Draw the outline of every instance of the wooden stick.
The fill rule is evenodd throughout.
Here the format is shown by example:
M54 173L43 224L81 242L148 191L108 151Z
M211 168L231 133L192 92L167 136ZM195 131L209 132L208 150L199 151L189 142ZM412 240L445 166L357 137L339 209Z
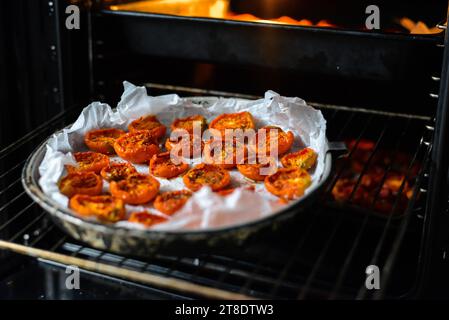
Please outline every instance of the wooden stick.
M0 248L5 249L29 256L45 259L61 263L67 265L74 265L87 270L106 274L156 286L158 287L195 294L214 299L229 299L244 300L255 299L249 296L196 284L186 281L168 277L164 277L152 274L139 272L105 264L57 253L0 240Z

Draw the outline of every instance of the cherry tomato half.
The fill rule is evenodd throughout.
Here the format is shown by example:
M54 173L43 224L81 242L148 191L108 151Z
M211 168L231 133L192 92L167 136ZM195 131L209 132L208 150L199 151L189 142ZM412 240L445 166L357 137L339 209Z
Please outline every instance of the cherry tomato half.
M210 124L209 128L218 130L224 134L225 129L254 129L255 125L254 120L250 112L244 112L228 114L223 114L214 119Z
M67 196L67 197L71 197L76 194L95 195L101 194L103 184L101 178L93 172L73 172L64 177L59 183L60 192Z
M208 164L213 164L218 165L226 169L231 169L235 167L238 163L243 163L247 155L247 149L244 144L238 143L236 139L232 139L234 140L231 142L216 140L209 141L204 144L204 149L203 153L204 157L204 162ZM220 153L216 154L217 150Z
M124 135L117 139L114 145L114 149L119 156L124 159L130 161L134 163L144 163L149 161L153 155L159 153L160 150L157 142L153 136L149 131L145 130L141 130L128 133Z
M123 201L108 195L95 196L83 195L78 194L71 198L69 202L69 207L80 215L87 217L94 216L101 220L111 222L116 222L125 218L125 209Z
M109 166L105 167L101 170L101 175L105 180L109 182L114 181L119 181L124 179L130 175L137 173L135 167L131 164L127 162L114 162L116 163L111 163Z
M267 190L271 193L281 198L291 200L302 196L304 192L311 184L311 178L307 171L303 169L299 168L281 168L275 173L266 177L264 182Z
M200 129L198 133L202 133L207 127L207 122L205 118L201 115L194 115L184 118L179 118L174 121L171 125L171 128L173 131L178 129L182 129L186 130L189 134L194 134L193 127L194 129L194 124L198 124Z
M271 155L272 151L271 148L274 148L275 144L277 144L277 155L283 154L290 149L294 142L294 136L292 132L284 132L281 128L273 126L267 126L260 129L257 134L257 144L256 149L259 156ZM276 138L272 139L271 134L274 130L276 134ZM265 140L263 137L263 132L265 136Z
M202 163L197 165L192 169L184 175L183 180L186 186L190 189L194 191L198 190L202 187L206 185L210 187L214 191L222 189L229 185L231 181L229 172L221 167L216 165Z
M181 136L175 140L171 140L171 138L167 138L165 145L166 149L171 152L175 152L174 156L186 158L196 158L200 157L204 147L204 143L199 136L190 135L186 137Z
M154 138L159 139L165 136L166 131L166 127L162 124L159 121L156 116L152 115L147 115L149 116L141 117L133 121L128 127L129 132L133 132L143 130L148 130Z
M185 190L181 190L179 191L171 191L162 193L157 196L154 202L154 207L158 210L165 214L170 215L181 209L192 195L191 191Z
M277 166L274 158L268 157L267 156L266 161L257 162L253 164L248 163L242 164L237 164L237 168L240 173L246 177L252 180L259 181L264 181L265 177L276 172L277 170Z
M307 170L313 167L316 163L317 157L317 153L313 149L309 148L304 148L304 149L291 153L287 154L281 158L281 162L284 167L298 167Z
M179 163L175 165L175 163L171 158L170 152L165 152L158 154L154 155L151 160L149 165L150 173L158 177L162 177L168 179L176 177L183 173L189 169L189 165L183 162L178 159Z
M116 139L126 133L122 130L116 129L111 128L109 129L102 129L89 131L85 136L84 141L88 148L93 151L109 155L115 154L114 145Z
M110 191L113 196L122 200L128 204L143 204L148 202L152 200L157 194L159 190L160 182L153 177L141 174L135 174L129 176L125 179L120 181L112 181L110 185Z
M153 225L167 221L167 218L162 217L154 214L152 214L146 211L141 211L143 212L132 212L128 220L129 222L138 223L143 225L147 227L153 226Z
M87 152L80 152L74 153L74 157L78 165L77 167L72 166L68 165L66 167L69 173L76 172L87 172L91 171L92 172L99 173L105 167L109 165L109 157L103 154L89 151Z

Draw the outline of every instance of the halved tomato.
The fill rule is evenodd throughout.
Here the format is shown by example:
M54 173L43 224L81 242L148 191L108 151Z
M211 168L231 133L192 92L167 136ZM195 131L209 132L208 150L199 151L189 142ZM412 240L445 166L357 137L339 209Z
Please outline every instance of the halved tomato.
M166 127L162 124L159 121L156 116L152 115L147 115L149 116L141 117L133 121L128 127L129 132L133 132L143 130L148 130L154 138L159 139L163 137L165 135L166 131Z
M316 163L317 157L317 153L313 149L309 148L304 148L304 149L291 153L287 154L281 158L281 162L284 167L298 167L307 170L313 167Z
M101 194L103 184L101 178L93 172L73 172L75 173L70 173L62 179L59 183L59 188L60 192L68 197L71 197L76 194L97 195Z
M204 147L204 142L202 141L200 136L189 135L187 136L179 136L176 140L171 138L167 138L165 145L166 149L171 152L174 152L174 156L186 158L196 158L200 157Z
M154 207L158 210L165 214L170 215L181 209L192 195L191 191L185 190L181 190L179 191L171 191L160 193L156 198L154 202Z
M250 129L255 129L255 125L254 120L250 112L244 112L228 114L223 114L214 119L210 124L208 128L219 130L223 135L226 129L243 129L241 130Z
M129 222L138 223L143 225L147 227L153 226L153 225L167 221L167 218L162 217L154 214L152 214L146 211L141 211L143 212L132 212L128 220Z
M243 175L248 178L257 181L264 181L265 177L276 172L277 171L277 167L275 159L267 156L266 161L258 161L253 164L249 163L239 164L237 166L238 171Z
M124 179L130 175L137 173L137 172L134 166L128 162L115 162L108 165L110 166L104 167L101 171L101 175L105 180L109 182L114 181L119 181Z
M72 209L80 215L87 217L94 216L101 220L111 222L116 222L125 218L125 209L123 201L108 195L95 196L83 195L78 194L74 196L70 199L69 204L70 208Z
M85 143L90 150L101 153L110 155L115 154L114 145L116 139L125 133L125 131L112 128L104 129L94 130L87 132L84 139Z
M311 178L307 171L303 169L299 168L281 168L275 173L266 177L264 182L267 190L271 193L279 197L290 200L300 197L304 194L304 192L311 184Z
M146 203L150 201L157 195L160 186L159 181L154 178L153 177L137 173L129 176L125 179L120 181L112 181L110 185L110 190L112 195L117 198L122 199L125 203L130 204L142 204Z
M141 130L128 133L122 136L115 141L114 148L117 154L122 158L126 160L130 161L134 163L144 163L149 161L153 155L159 153L160 151L158 144L156 140L153 135L149 131L145 130Z
M198 190L202 187L206 185L210 187L214 191L222 189L229 185L231 181L229 172L221 167L216 165L202 163L197 165L192 169L185 174L183 180L186 186L190 189L194 191Z
M245 145L240 143L234 138L232 142L228 142L224 140L215 140L207 141L204 145L203 156L204 154L204 162L208 164L213 164L218 165L226 169L231 169L235 167L238 163L243 163L247 155L247 149ZM218 150L218 154L216 153Z
M194 134L194 133L193 129L195 124L199 125L200 131L199 129L198 133L202 133L207 127L207 122L205 118L201 115L194 115L184 118L179 118L174 121L171 125L171 128L173 131L178 129L182 129L186 130L189 134Z
M170 152L166 152L158 154L153 156L150 162L149 168L151 173L156 176L166 178L168 179L176 177L183 173L189 169L189 165L185 163L178 159L178 164L172 161Z
M105 167L109 165L109 157L103 154L89 151L87 152L78 152L74 153L74 157L78 165L77 167L69 165L65 166L69 173L76 172L89 172L89 171L93 172L98 173Z
M283 154L290 149L294 142L294 136L291 131L285 132L280 128L275 126L267 126L258 130L257 137L257 147L256 145L257 154L260 156L272 155L272 148L274 149L277 143L277 155ZM271 134L274 133L276 138L272 139Z

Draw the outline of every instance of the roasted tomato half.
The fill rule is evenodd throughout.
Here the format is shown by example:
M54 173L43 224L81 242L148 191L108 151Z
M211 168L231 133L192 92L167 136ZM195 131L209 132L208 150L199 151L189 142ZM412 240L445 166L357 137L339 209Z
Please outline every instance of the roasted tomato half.
M143 130L148 130L154 138L159 139L165 136L166 131L166 127L162 124L159 121L156 116L152 115L147 115L149 116L141 117L133 121L128 127L129 132L133 132Z
M258 155L263 156L267 155L271 155L272 151L271 148L275 148L275 144L277 144L277 155L281 155L285 153L290 149L294 142L294 136L292 132L284 132L281 128L273 126L267 126L258 130L257 137L257 143L256 148ZM272 139L271 134L273 131L277 138ZM264 140L263 135L266 135Z
M124 159L130 161L134 163L145 163L149 161L153 155L159 153L160 150L157 142L153 135L147 130L141 130L128 133L124 135L117 139L114 145L114 149L119 156Z
M91 171L92 172L99 173L105 167L109 165L109 157L105 155L100 153L93 152L87 151L89 152L80 152L74 153L74 157L78 165L77 167L72 166L68 165L66 167L69 173L76 172L87 172Z
M156 176L166 178L168 179L176 177L185 172L189 169L189 165L183 162L178 158L178 164L176 164L171 158L170 152L166 152L157 154L152 157L149 167L150 173Z
M114 181L119 181L124 179L130 175L137 173L135 167L131 164L127 162L114 162L116 163L111 163L109 166L105 167L101 170L101 175L105 180L109 182Z
M298 167L307 170L312 168L316 163L317 157L317 153L313 149L309 148L304 148L304 149L291 153L287 154L281 158L281 162L283 166L287 168L290 167Z
M138 223L143 225L147 227L153 226L153 225L167 221L167 218L162 217L154 214L152 214L146 211L142 211L142 212L132 212L128 220L129 222Z
M183 180L186 186L190 189L194 191L198 190L202 187L206 185L210 187L214 191L222 189L229 185L231 181L229 172L221 167L216 165L207 164L201 163L203 164L199 164L189 171L184 175Z
M218 130L224 134L225 129L255 129L255 125L254 120L250 112L244 112L228 114L223 114L214 119L210 124L209 128Z
M67 197L71 197L76 194L95 195L101 194L103 184L101 178L93 172L73 172L64 177L59 183L60 192L67 196Z
M179 191L171 191L162 193L157 196L154 202L154 207L158 210L165 214L170 215L181 209L192 195L191 191L185 190L181 190Z
M108 195L95 196L83 195L77 195L73 196L70 200L69 203L70 208L72 209L80 215L85 217L94 216L101 220L111 222L116 222L125 218L125 211L124 202L120 199L118 199Z
M277 168L276 161L272 158L267 157L265 161L258 161L253 164L248 163L242 164L238 164L237 167L238 171L243 175L248 178L257 181L264 181L265 177L276 172Z
M88 148L93 151L109 155L115 154L114 145L116 139L126 133L122 130L110 128L111 129L102 129L89 131L85 136L84 141Z
M148 202L152 200L158 193L160 184L156 179L150 176L140 174L129 175L126 179L119 181L112 181L110 185L110 190L112 195L117 198L122 199L125 203L130 204L143 204Z
M201 115L194 115L184 118L179 118L174 121L171 125L171 128L173 131L178 129L182 129L186 130L189 134L194 134L193 127L194 129L194 124L198 124L200 129L198 133L202 133L207 127L207 122L205 118Z
M267 190L271 193L281 198L291 200L302 196L304 192L311 184L311 178L307 171L303 169L299 168L281 168L275 173L266 177L264 182Z
M204 144L204 148L203 152L204 158L204 162L208 164L213 164L218 165L226 169L231 169L235 167L238 163L243 163L247 155L247 149L245 145L240 143L235 139L231 142L216 140L209 141Z
M175 152L174 156L186 158L196 158L200 157L204 147L204 143L199 136L190 135L185 137L181 136L174 140L170 139L172 138L167 138L165 145L166 149L171 152Z

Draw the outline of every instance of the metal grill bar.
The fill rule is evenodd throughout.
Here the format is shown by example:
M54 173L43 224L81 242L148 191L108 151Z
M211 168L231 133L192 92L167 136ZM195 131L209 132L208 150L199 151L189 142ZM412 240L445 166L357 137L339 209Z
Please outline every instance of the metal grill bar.
M351 261L359 244L360 244L360 240L368 224L369 219L373 216L371 214L367 214L364 218L361 226L358 233L353 242L353 244L346 257L343 265L340 271L335 285L330 296L330 300L336 298L337 293L341 286L348 270ZM385 170L383 176L375 193L371 207L372 211L376 203L380 194L382 187L384 184L392 166L392 163L390 163ZM400 137L395 145L395 149L398 149L405 136L405 135L410 124L410 121L407 121L406 129L402 133Z
M372 258L370 265L376 265L379 258L379 255L384 244L388 230L392 220L393 213L398 205L399 196L395 201L392 209L386 223ZM423 144L422 139L421 142L409 165L407 172L408 176L412 167L415 162ZM366 292L366 288L362 286L360 289L357 297L362 299ZM406 179L404 179L399 189L399 195L401 195L403 191L405 185Z

